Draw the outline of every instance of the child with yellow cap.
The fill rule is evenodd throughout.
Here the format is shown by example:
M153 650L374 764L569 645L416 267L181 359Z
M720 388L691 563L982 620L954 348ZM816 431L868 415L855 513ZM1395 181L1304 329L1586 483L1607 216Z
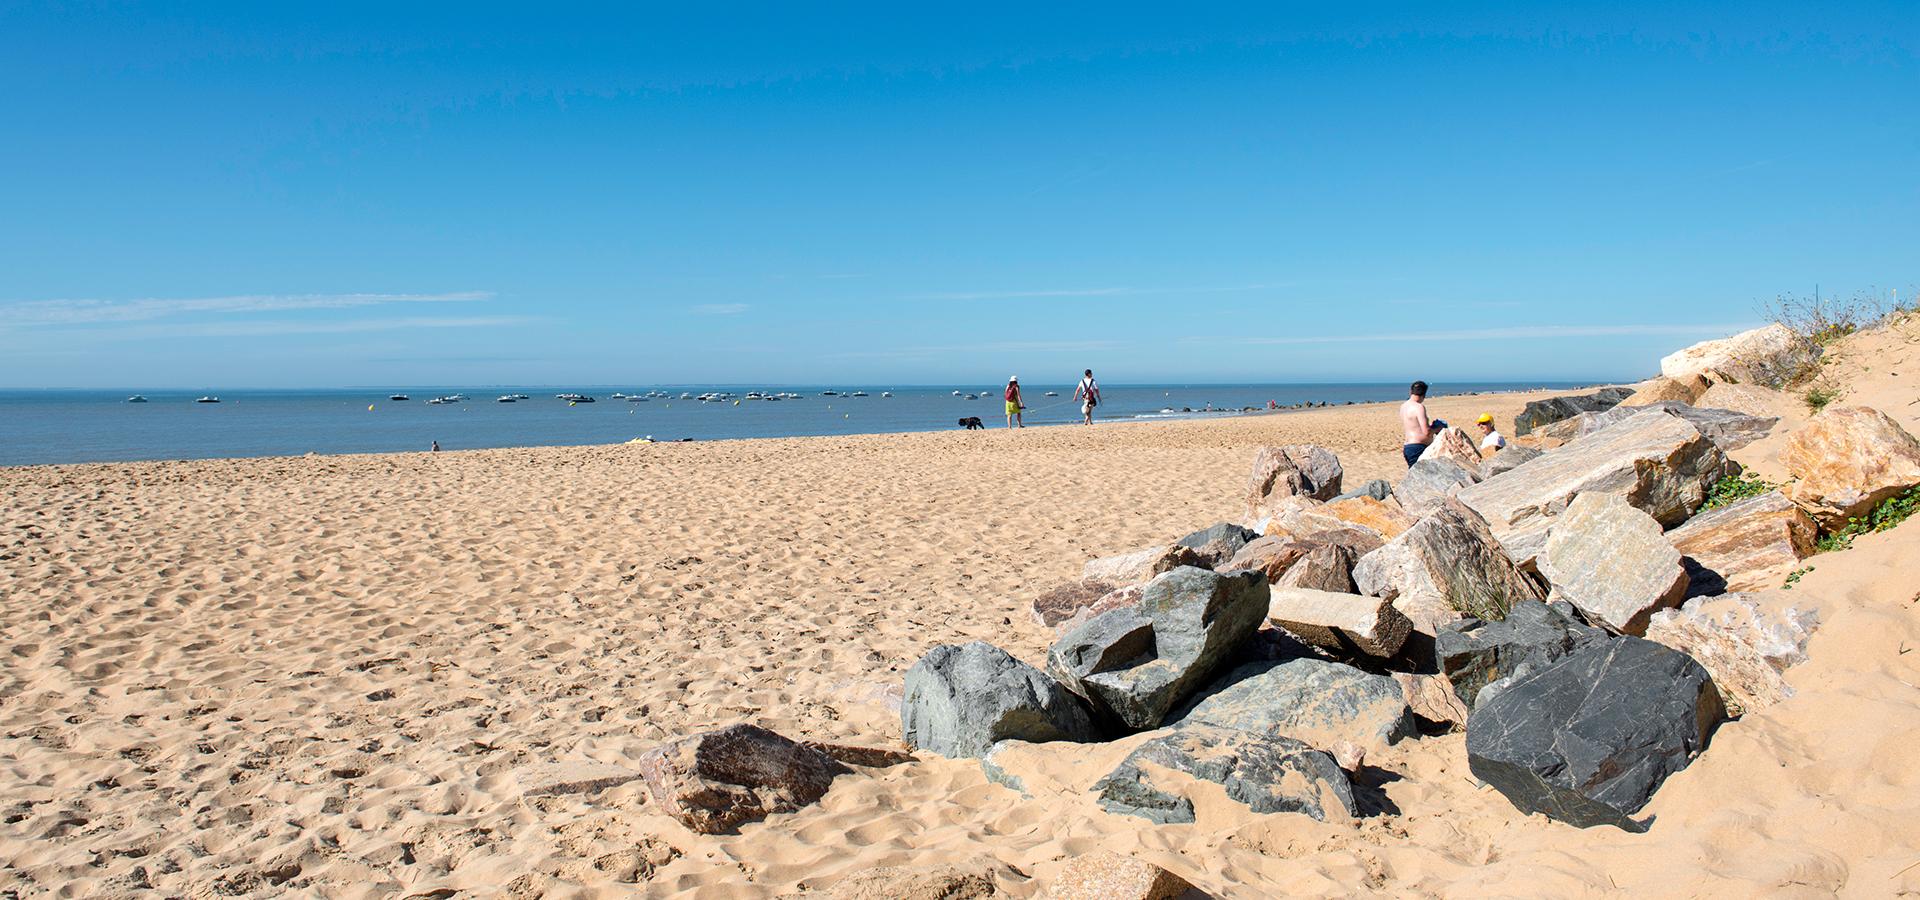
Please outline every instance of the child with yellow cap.
M1482 436L1479 446L1480 450L1484 452L1496 451L1507 446L1507 440L1495 429L1493 415L1484 413L1475 420L1476 426Z

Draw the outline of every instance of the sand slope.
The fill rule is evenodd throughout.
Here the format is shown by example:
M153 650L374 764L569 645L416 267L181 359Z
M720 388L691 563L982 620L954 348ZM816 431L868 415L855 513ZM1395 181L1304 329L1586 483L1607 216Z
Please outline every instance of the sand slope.
M1862 540L1855 551L1820 559L1796 591L1825 617L1790 702L1722 728L1711 751L1658 794L1651 834L1580 830L1523 815L1470 779L1459 735L1403 744L1360 779L1370 817L1341 827L1209 804L1195 826L1158 826L1102 813L1075 791L1027 799L984 780L975 764L937 759L841 778L820 806L717 837L693 835L654 811L637 782L590 795L524 798L515 774L533 764L574 759L621 764L661 741L713 725L750 719L792 736L892 745L899 725L886 700L912 662L932 644L985 638L1038 662L1050 637L1027 617L1025 602L1094 556L1176 536L1234 514L1254 445L1312 440L1338 451L1353 482L1401 472L1392 407L1356 407L1227 420L870 437L0 470L0 800L0 893L406 896L448 888L464 896L781 896L875 865L981 864L1014 896L1034 894L1067 855L1101 847L1144 855L1225 898L1296 894L1579 895L1625 890L1656 895L1887 895L1920 885L1920 724L1920 577L1920 524ZM1508 421L1527 397L1440 399L1435 412L1458 423L1485 409ZM1079 755L1059 777L1095 777L1126 751L1125 742Z

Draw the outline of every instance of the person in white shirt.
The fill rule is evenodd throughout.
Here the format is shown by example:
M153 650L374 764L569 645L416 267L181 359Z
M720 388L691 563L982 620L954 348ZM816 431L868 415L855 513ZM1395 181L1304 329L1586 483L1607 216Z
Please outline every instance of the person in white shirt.
M1495 451L1507 447L1507 440L1495 429L1493 417L1489 414L1482 414L1476 421L1476 426L1482 437L1478 448L1484 451Z
M1100 398L1100 391L1091 369L1086 369L1084 375L1075 390L1074 398L1082 401L1083 420L1085 424L1091 425L1092 410L1098 405Z

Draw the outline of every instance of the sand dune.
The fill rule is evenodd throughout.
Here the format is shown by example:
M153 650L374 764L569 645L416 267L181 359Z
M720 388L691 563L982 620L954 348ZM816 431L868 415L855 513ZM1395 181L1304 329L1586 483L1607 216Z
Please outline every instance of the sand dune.
M517 774L536 763L584 759L624 765L655 744L708 726L752 720L790 736L894 746L900 725L889 703L906 669L932 644L985 638L1037 662L1051 636L1028 618L1024 603L1095 556L1168 538L1234 515L1254 446L1312 440L1338 452L1353 483L1402 471L1391 408L1376 405L1222 420L724 443L0 469L8 501L0 528L0 892L70 896L166 895L475 896L781 896L873 866L953 862L990 868L1006 893L1032 896L1068 855L1103 847L1147 857L1223 898L1377 892L1405 895L1872 895L1920 890L1920 664L1919 525L1861 539L1855 551L1819 558L1795 592L1824 617L1790 701L1722 727L1710 751L1656 796L1650 834L1580 830L1522 814L1471 779L1459 735L1401 744L1362 776L1368 816L1347 826L1207 804L1197 825L1161 826L1101 813L1081 791L1023 797L986 781L975 763L934 759L840 778L821 805L716 837L693 834L654 810L637 782L590 794L524 797ZM1509 422L1526 396L1440 399L1435 412L1459 423L1484 409ZM1061 784L1098 777L1129 745L1121 741L1059 766ZM1863 373L1857 391L1898 391Z

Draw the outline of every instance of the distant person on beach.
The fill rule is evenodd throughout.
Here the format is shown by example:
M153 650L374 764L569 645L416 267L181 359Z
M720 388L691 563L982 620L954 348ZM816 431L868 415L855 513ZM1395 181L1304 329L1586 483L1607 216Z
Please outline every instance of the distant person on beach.
M1091 369L1086 369L1082 380L1076 388L1074 398L1082 400L1083 421L1087 426L1092 424L1092 411L1099 403L1099 388L1093 376Z
M431 442L430 452L439 452L440 448L436 440Z
M1496 430L1492 414L1481 414L1475 423L1482 436L1479 448L1483 451L1495 451L1507 447L1507 439Z
M1006 411L1009 430L1016 427L1024 428L1022 413L1023 408L1020 390L1016 376L1011 376L1005 391Z
M1410 396L1401 406L1399 412L1405 440L1403 447L1403 457L1409 468L1417 461L1433 437L1432 425L1424 405L1424 400L1428 391L1428 385L1423 381L1414 381L1410 386Z

